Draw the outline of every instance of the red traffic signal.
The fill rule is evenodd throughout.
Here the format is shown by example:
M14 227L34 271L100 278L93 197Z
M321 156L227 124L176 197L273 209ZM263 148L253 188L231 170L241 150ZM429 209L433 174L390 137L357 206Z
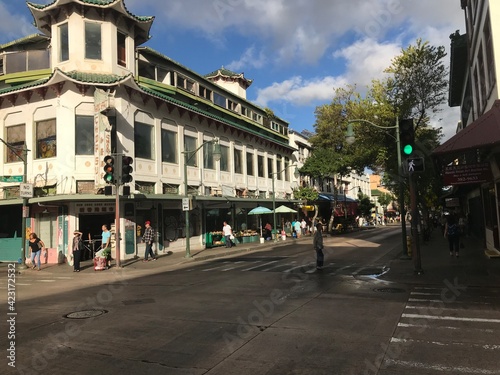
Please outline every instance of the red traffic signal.
M104 163L105 164L103 169L105 173L103 177L106 183L114 183L115 181L114 173L115 171L114 163L114 159L112 156L108 155L103 159Z
M123 156L122 159L122 171L121 182L124 183L128 183L132 182L133 178L131 174L133 171L133 169L131 165L133 161L132 157L128 156Z

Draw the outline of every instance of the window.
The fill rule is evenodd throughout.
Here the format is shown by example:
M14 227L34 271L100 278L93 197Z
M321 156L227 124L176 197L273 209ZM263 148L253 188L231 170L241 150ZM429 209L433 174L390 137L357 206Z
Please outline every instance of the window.
M191 152L189 151L194 152L197 148L197 141L195 137L185 136L184 139L184 150L188 152L187 157L188 157L188 161L187 165L189 166L196 167L198 164L196 160L196 154L189 153ZM185 153L183 157L186 157ZM207 167L205 163L205 167Z
M252 113L252 119L257 122L260 123L262 123L262 116L256 113Z
M276 164L277 162L277 172L276 176L277 180L282 180L282 172L281 174L282 168L282 161L281 156L278 156L277 159Z
M204 168L209 169L215 170L216 169L215 165L215 161L213 157L213 154L214 146L212 143L208 143L204 145L203 156L203 162Z
M164 129L162 129L161 134L162 159L162 162L174 163L178 163L177 156L177 133L175 132Z
M25 124L20 125L10 126L6 128L6 142L17 150L13 150L9 148L6 148L7 153L6 156L6 163L17 162L22 161L24 144L25 140Z
M78 116L77 114L75 124L75 155L94 155L94 116Z
M280 130L280 125L276 122L275 121L271 121L270 128L271 126L271 129L277 132L281 131Z
M230 100L228 100L227 103L227 108L232 111L236 111L237 110L237 106L238 104Z
M134 134L135 156L137 158L142 158L146 159L153 160L154 151L153 132L153 126L151 125L139 122L136 121L134 125Z
M117 61L118 65L120 65L126 67L126 35L118 31L117 36Z
M194 82L180 75L177 75L177 87L191 92L194 92Z
M285 158L284 165L284 169L285 176L284 178L286 182L290 181L290 166L289 159L287 158Z
M254 176L254 157L253 153L247 152L247 158L246 162L247 168L246 172L248 176Z
M101 54L102 56L101 47L101 24L95 23L85 22L85 58L90 59L101 60Z
M268 176L269 178L273 178L274 169L273 166L273 160L272 158L268 158L267 161L267 166Z
M223 96L219 94L214 92L213 96L214 98L214 104L215 104L222 107L226 108L226 98Z
M36 123L36 156L38 159L49 158L57 156L56 147L56 119L51 119L47 120L40 121Z
M68 23L66 23L59 26L59 41L60 45L59 50L59 60L60 62L69 60L69 40L68 27Z
M221 153L220 166L220 170L225 172L229 172L230 168L229 159L229 147L224 145L221 145Z
M199 96L204 98L208 100L211 100L211 97L212 91L206 88L207 87L200 86L200 92Z
M486 79L488 83L489 90L492 90L494 86L496 81L495 66L494 57L493 44L491 32L491 21L489 11L485 20L484 33L486 56Z
M243 106L241 108L241 114L246 117L251 117L249 116L249 112L248 108L247 108Z
M242 174L243 173L242 160L242 150L238 149L234 149L234 172L238 174Z
M481 43L478 54L479 76L479 82L481 94L481 106L480 110L482 111L483 110L486 103L487 98L486 91L485 68L484 63L483 48L482 44Z
M258 172L258 177L264 177L264 157L262 155L258 155L258 166L257 164Z

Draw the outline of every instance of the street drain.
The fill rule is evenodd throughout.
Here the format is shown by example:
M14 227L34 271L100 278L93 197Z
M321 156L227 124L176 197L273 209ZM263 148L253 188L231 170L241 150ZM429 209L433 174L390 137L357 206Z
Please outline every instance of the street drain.
M70 319L84 319L93 318L104 314L108 312L107 310L82 310L84 311L79 311L70 313L64 316L67 318Z
M384 288L377 288L373 290L377 292L390 293L402 293L406 292L406 290L401 288L395 288L388 287Z

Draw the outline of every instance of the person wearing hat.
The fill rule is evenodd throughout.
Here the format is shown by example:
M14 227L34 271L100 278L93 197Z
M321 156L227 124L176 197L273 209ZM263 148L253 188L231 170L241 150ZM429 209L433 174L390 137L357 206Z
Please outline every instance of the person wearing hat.
M82 234L79 230L75 230L74 232L74 236L72 244L73 257L74 265L73 263L74 269L73 273L74 272L80 272L80 264L82 248Z
M149 258L149 254L153 260L157 260L157 259L152 249L152 245L154 240L154 231L152 227L151 226L151 222L146 220L145 224L145 228L146 228L143 235L143 240L146 245L144 261L145 262L149 261L148 256Z

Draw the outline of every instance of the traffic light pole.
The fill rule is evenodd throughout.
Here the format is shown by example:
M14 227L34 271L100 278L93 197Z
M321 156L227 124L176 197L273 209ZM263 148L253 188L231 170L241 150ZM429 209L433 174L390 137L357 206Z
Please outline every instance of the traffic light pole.
M412 244L412 256L414 264L414 274L420 275L424 273L421 264L421 258L419 238L418 231L418 225L420 220L417 203L417 196L416 185L413 173L409 173L410 196L411 208L411 222Z
M389 133L385 132L396 140L397 148L397 158L398 166L397 171L399 194L400 216L402 239L402 245L403 247L401 259L411 259L408 254L407 243L406 236L407 238L404 198L404 189L402 167L401 147L400 132L399 117L396 117L396 122L395 126L380 126L368 120L362 119L357 119L349 120L346 136L346 142L350 144L354 143L355 139L354 132L352 128L352 124L357 122L366 123L377 128L386 130L389 129L395 129L396 133L395 137Z

